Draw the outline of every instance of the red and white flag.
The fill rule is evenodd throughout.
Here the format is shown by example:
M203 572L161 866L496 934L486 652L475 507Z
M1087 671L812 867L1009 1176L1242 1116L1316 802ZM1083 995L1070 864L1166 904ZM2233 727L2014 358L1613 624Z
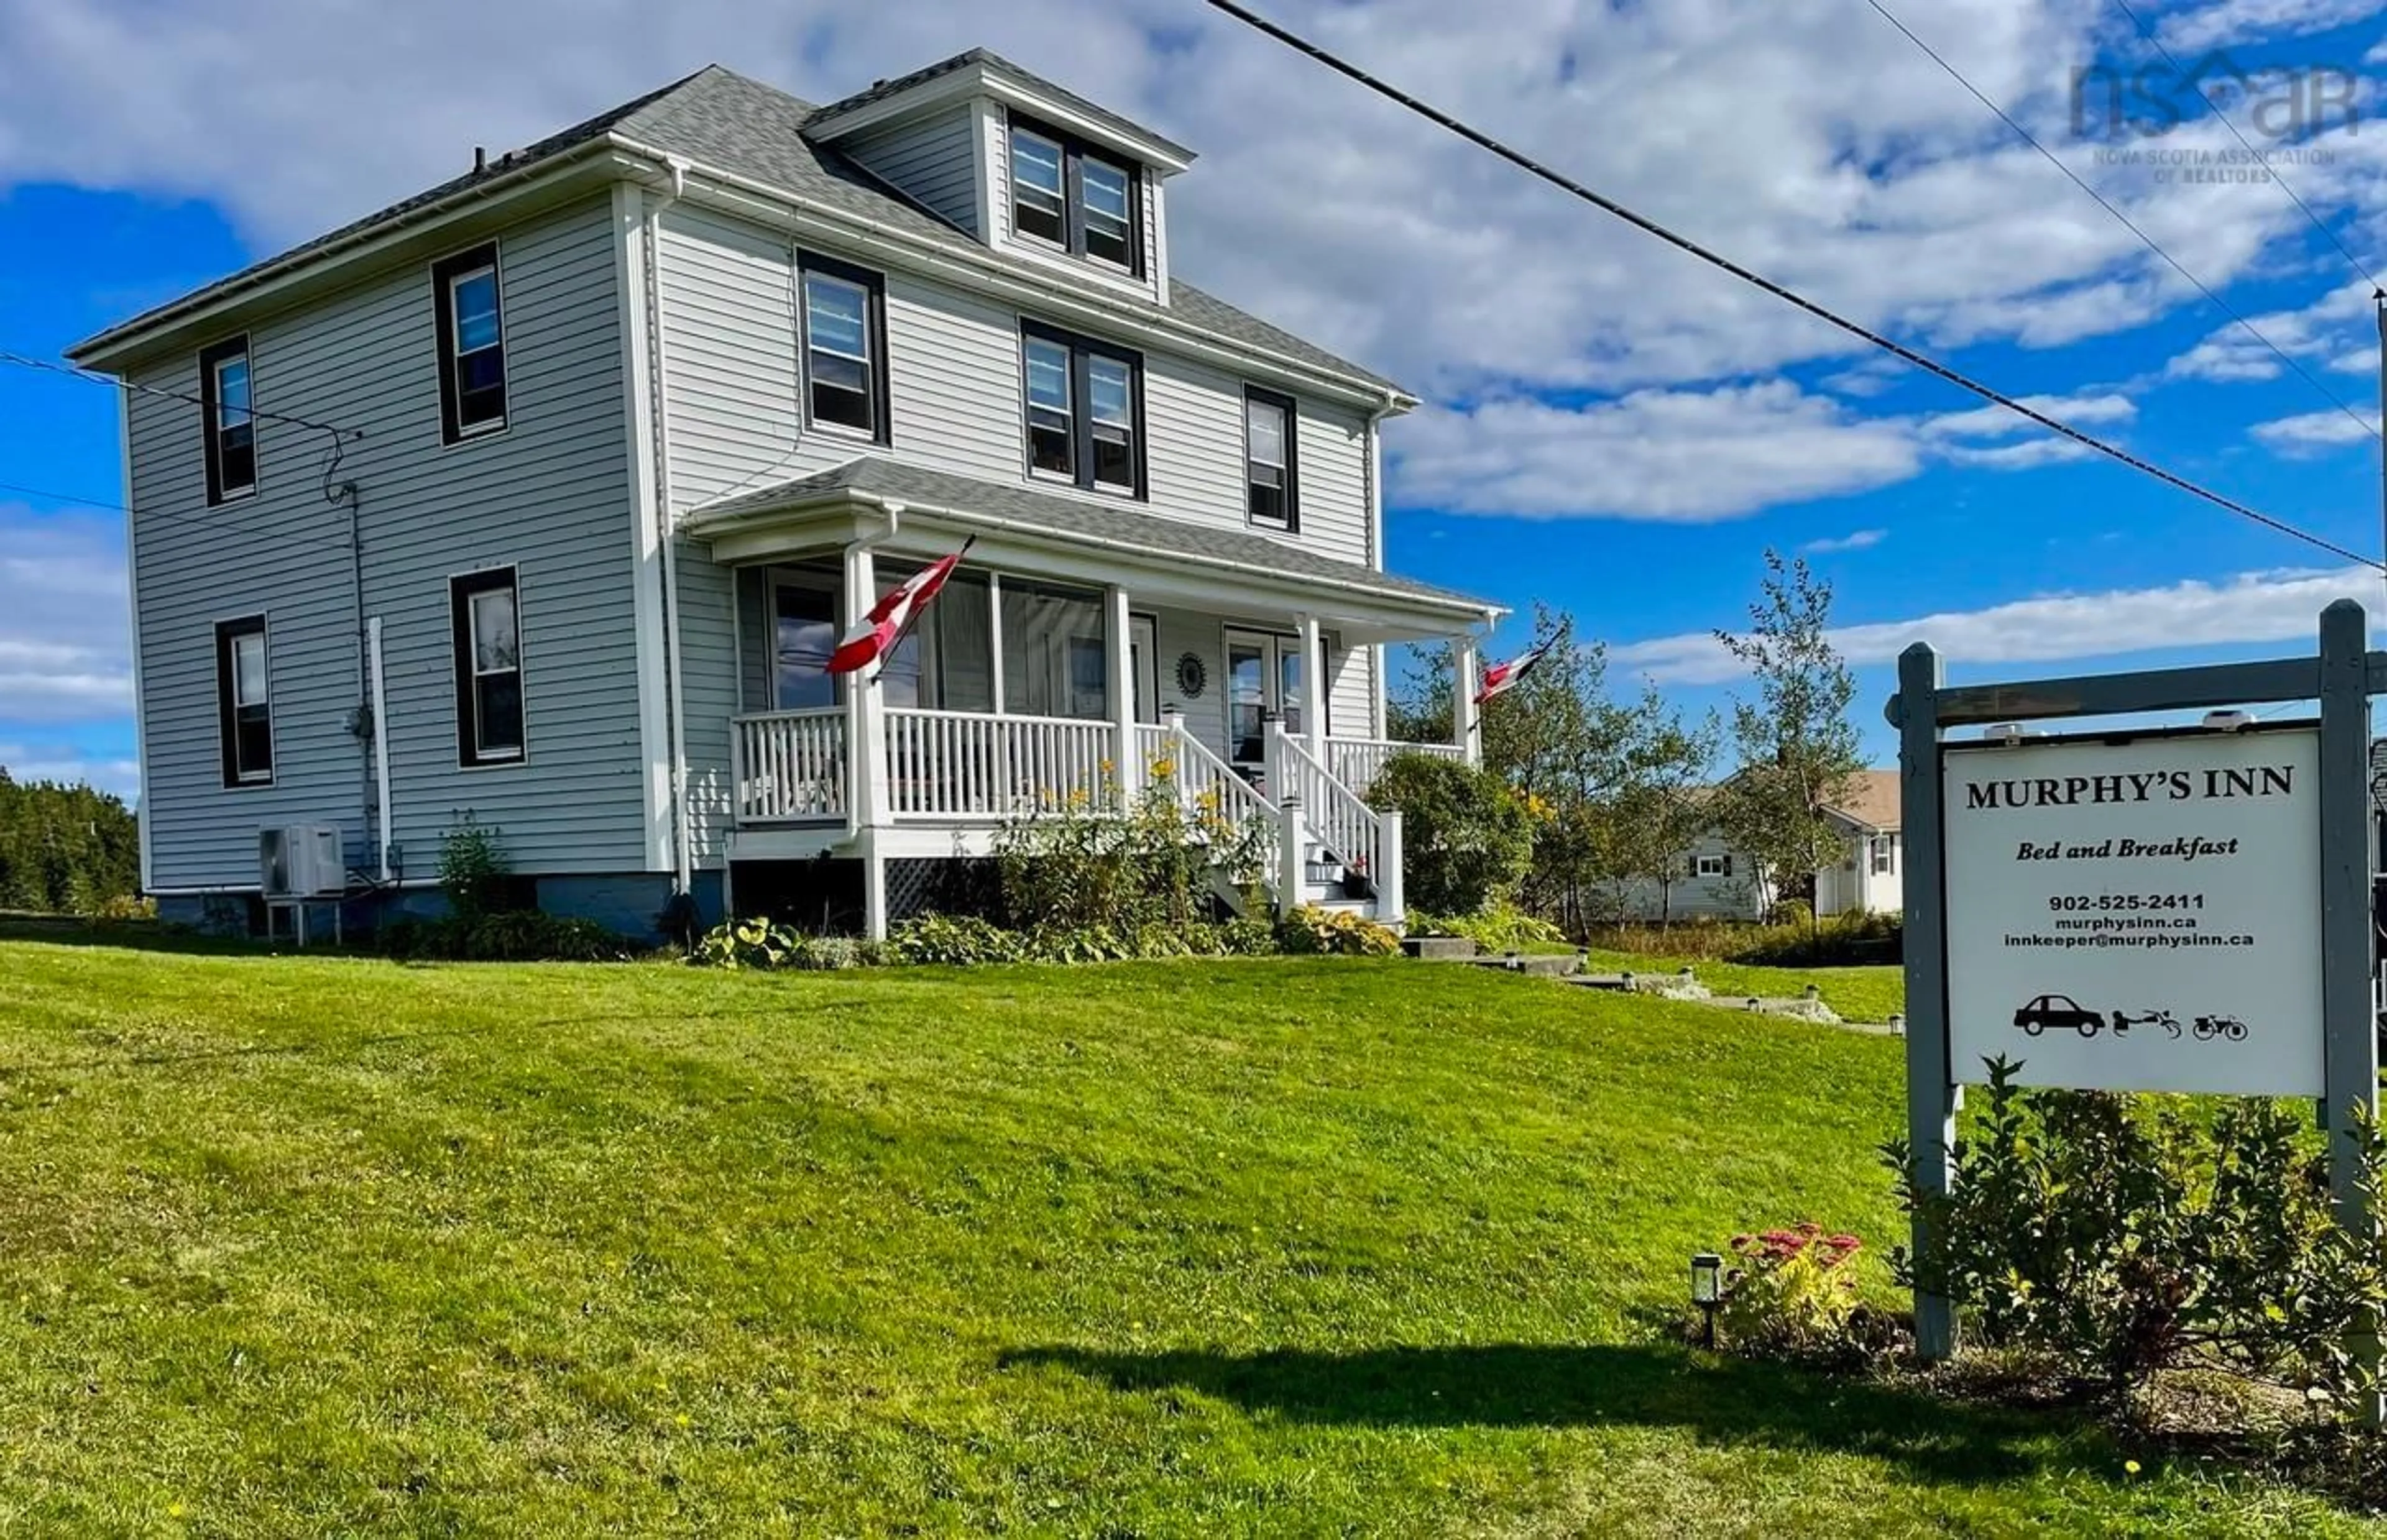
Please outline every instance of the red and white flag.
M882 597L844 638L827 663L827 672L834 675L857 671L891 654L916 616L936 597L976 540L973 536L959 549L922 570Z
M1516 686L1538 664L1558 639L1554 635L1510 661L1487 666L1482 673L1480 690L1474 698L1479 705Z

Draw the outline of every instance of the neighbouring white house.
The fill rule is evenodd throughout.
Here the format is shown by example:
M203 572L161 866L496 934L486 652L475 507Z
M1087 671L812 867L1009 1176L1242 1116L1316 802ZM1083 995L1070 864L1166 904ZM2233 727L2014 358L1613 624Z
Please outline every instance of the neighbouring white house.
M1843 804L1825 809L1843 835L1841 861L1813 873L1816 912L1820 915L1902 912L1903 857L1899 773L1893 769L1861 771ZM1747 853L1734 849L1718 834L1710 834L1687 852L1686 876L1662 894L1655 883L1640 882L1627 891L1623 904L1626 917L1638 920L1713 918L1755 920L1771 908L1772 895L1758 879Z
M1363 801L1385 758L1385 646L1452 642L1466 677L1497 606L1386 570L1380 432L1418 399L1393 383L1194 287L1172 269L1168 192L1194 152L993 55L976 50L820 107L714 66L357 222L88 338L71 357L122 379L145 885L170 917L259 925L293 894L341 901L354 918L423 901L445 831L465 814L490 827L540 906L642 932L670 898L824 918L872 933L938 902L954 863L984 853L1006 819L1168 760L1179 786L1268 828L1273 904L1343 893L1388 920L1399 917L1400 825ZM862 681L825 671L837 637L890 586L975 536L968 561L885 668ZM1443 755L1469 754L1472 709L1462 701Z

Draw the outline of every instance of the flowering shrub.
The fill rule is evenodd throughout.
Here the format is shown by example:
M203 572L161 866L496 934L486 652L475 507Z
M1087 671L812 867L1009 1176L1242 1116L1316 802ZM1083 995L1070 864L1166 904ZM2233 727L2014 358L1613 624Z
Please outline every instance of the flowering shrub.
M1156 923L1181 928L1210 920L1215 908L1214 876L1252 895L1264 867L1269 829L1257 819L1238 827L1226 816L1215 791L1186 797L1177 783L1175 761L1161 756L1148 764L1146 784L1133 799L1108 781L1093 795L1078 789L998 830L994 843L1005 918L1022 930L1081 933L1099 927L1130 935ZM1129 955L1124 948L1105 945L1094 949L1107 955Z
M1737 1263L1725 1274L1724 1301L1718 1316L1721 1339L1739 1350L1800 1357L1827 1357L1844 1349L1848 1326L1859 1304L1857 1271L1851 1264L1863 1248L1858 1237L1847 1233L1826 1234L1820 1225L1809 1222L1791 1228L1735 1236L1729 1245Z

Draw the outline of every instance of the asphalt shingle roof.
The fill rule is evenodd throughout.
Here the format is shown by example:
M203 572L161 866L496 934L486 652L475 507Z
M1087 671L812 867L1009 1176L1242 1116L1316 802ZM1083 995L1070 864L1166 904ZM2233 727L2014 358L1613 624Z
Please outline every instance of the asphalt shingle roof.
M1224 561L1257 570L1357 585L1389 594L1484 608L1486 601L1458 592L1320 554L1295 542L928 469L873 456L701 507L691 516L697 533L816 496L847 490L989 515L1061 535L1084 535L1142 549L1157 556L1190 556Z
M803 130L824 109L714 64L677 82L490 162L486 171L461 176L119 325L69 350L77 354L235 291L297 260L484 183L612 134L838 208L941 245L984 256L989 249L966 233L904 196L834 149L808 141ZM1407 395L1398 385L1245 312L1172 276L1168 308L1120 297L1117 300L1160 321L1172 317L1225 337ZM931 69L949 69L972 57L966 54ZM1041 89L1055 89L1004 63ZM1022 261L1021 269L1050 276Z

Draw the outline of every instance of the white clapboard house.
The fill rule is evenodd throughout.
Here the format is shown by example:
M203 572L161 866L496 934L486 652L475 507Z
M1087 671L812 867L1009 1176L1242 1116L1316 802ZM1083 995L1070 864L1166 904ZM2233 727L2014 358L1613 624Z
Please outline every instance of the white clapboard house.
M259 895L346 890L355 910L424 902L444 831L469 809L547 908L643 931L676 890L701 905L841 914L873 932L932 899L939 865L982 851L1005 818L1168 759L1181 785L1270 828L1272 902L1320 895L1363 863L1383 908L1397 891L1397 835L1362 799L1384 758L1385 644L1457 639L1466 659L1496 607L1385 570L1380 430L1417 402L1397 385L1193 287L1172 272L1168 192L1193 152L990 54L974 51L822 107L714 67L334 233L91 337L72 357L123 379L141 746L144 878L168 915L259 918ZM833 642L878 594L973 536L971 558L885 669L861 687L823 669Z

